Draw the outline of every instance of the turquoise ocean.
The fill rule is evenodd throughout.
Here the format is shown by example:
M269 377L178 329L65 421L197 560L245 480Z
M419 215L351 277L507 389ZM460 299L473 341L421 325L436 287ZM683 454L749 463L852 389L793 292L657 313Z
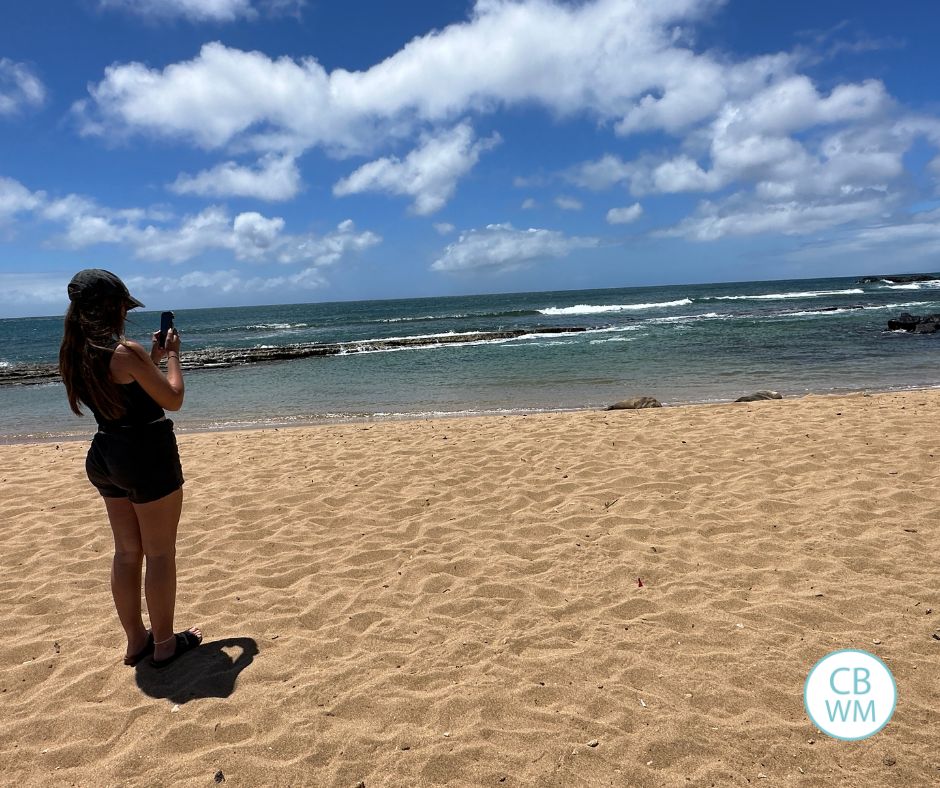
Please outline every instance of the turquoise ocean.
M361 346L353 353L187 371L185 407L172 416L181 432L358 420L600 408L631 395L652 395L667 405L727 401L758 389L775 389L788 398L805 394L940 387L940 336L887 331L887 320L904 311L916 314L940 312L940 275L935 280L899 284L884 280L861 284L857 277L648 287L186 310L176 310L176 323L183 337L183 350L285 346L300 343L331 343L420 337L427 345L395 348ZM61 383L0 385L0 442L86 438L94 432L93 418L71 415ZM55 362L62 329L62 317L0 319L0 370ZM131 312L126 334L147 344L159 321L158 312ZM519 329L536 332L512 339L472 340L473 332ZM569 333L540 333L538 329L562 327L588 329ZM471 341L441 343L465 335Z

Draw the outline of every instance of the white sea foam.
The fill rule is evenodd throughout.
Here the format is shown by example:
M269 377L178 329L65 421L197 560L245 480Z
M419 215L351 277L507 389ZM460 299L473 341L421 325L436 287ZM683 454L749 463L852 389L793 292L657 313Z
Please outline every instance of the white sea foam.
M698 315L683 315L663 317L649 319L643 322L656 324L673 323L678 323L706 319L726 319L734 316L711 312Z
M889 304L877 306L866 306L865 309L893 309L928 305L936 302L928 301L916 301L914 302L909 302L894 304Z
M635 323L630 325L620 326L609 326L597 328L593 328L580 332L588 334L595 333L627 332L641 330L643 327L643 323Z
M720 296L710 296L702 298L701 300L772 300L802 298L810 298L841 295L846 295L863 294L865 290L858 288L827 291L811 291L746 295Z
M419 321L425 321L437 319L456 319L466 317L466 315L453 315L437 317L432 315L428 315L424 316L412 316L393 318L389 318L383 319L377 322L390 323Z
M288 323L268 323L266 324L257 324L247 325L240 329L226 329L229 330L284 330L294 328L305 328L309 326L305 323L298 323L294 324Z
M577 344L577 338L585 335L592 334L620 333L638 331L644 327L639 324L625 326L614 326L588 329L575 332L565 332L539 333L522 336L508 340L498 340L505 343L505 348L529 348L534 347L539 348L562 344ZM556 338L559 337L573 337L573 339L565 341L552 341L548 342L537 341L546 338Z
M907 283L903 284L885 284L880 286L881 289L906 290L936 289L940 288L940 280L931 280L931 281Z
M337 355L353 355L365 353L385 353L412 350L424 350L454 347L463 347L483 345L505 345L509 347L547 347L561 345L574 344L576 340L562 340L563 337L577 337L584 334L593 333L635 331L641 326L627 326L564 332L537 332L514 337L499 337L449 342L432 342L425 344L390 347L370 347L370 342L383 342L391 340L413 339L417 338L428 339L447 337L473 336L480 332L446 332L405 337L394 337L372 340L360 340L346 345ZM550 341L538 341L547 339Z
M627 311L634 311L690 305L693 300L686 298L678 300L663 302L644 303L634 304L592 305L582 304L569 307L549 307L539 310L541 314L554 316L563 315L569 315L592 314Z
M777 318L801 317L808 316L818 316L837 315L849 312L859 311L860 310L845 308L830 310L804 310L784 313L779 315L770 316Z
M371 347L369 340L357 341L343 347L336 355L343 356L378 353L389 353L407 351L416 351L446 348L461 348L470 346L481 345L499 344L517 341L528 337L502 337L496 338L450 342L445 343L439 342L434 342L423 344L392 347ZM479 332L463 332L459 334L449 332L444 334L426 335L421 337L437 337L474 334ZM545 336L563 336L566 334L546 334Z
M593 345L598 344L613 342L630 342L637 338L635 337L609 337L611 338L602 339L590 340L589 344Z
M541 413L568 412L578 409L566 407L494 407L492 408L470 408L450 410L436 410L357 412L338 412L328 411L295 415L288 414L280 416L255 419L221 420L211 421L196 425L193 430L182 429L177 431L220 431L250 429L265 429L327 422L338 423L362 423L367 424L379 421L388 421L483 416L490 415L524 415ZM23 437L29 440L32 436L14 436L17 442ZM85 438L84 434L77 434L75 438Z
M424 340L448 337L472 336L481 333L478 331L460 332L448 331L428 334L382 337L377 337L359 340L351 340L343 343L343 347L338 355L346 355L369 352L392 352L400 350L405 350L431 348L444 346L444 343L431 343L419 345L408 345L400 347L368 347L373 343L386 343L396 341L402 341L420 339ZM462 345L474 343L471 339L466 342L445 343L448 344ZM506 341L514 337L499 340Z
M848 307L835 309L821 310L804 310L784 313L779 315L774 315L770 317L815 316L835 315L850 312L855 312L863 310L874 310L897 309L920 306L933 303L929 301L918 301L895 304L877 305L866 305L861 307L861 309Z
M577 409L565 407L548 408L544 407L495 407L497 408L445 410L386 412L376 412L371 414L371 418L383 419L408 420L418 418L449 418L459 416L512 415L523 415L539 413L547 413L570 412Z
M523 341L548 337L553 338L571 336L586 333L586 331L566 332L536 332L524 334L519 336L501 337L496 337L474 340L469 338L489 331L468 331L462 332L448 331L435 333L373 338L362 340L355 340L345 343L348 353L365 352L388 352L400 350L428 348L447 346L461 346ZM385 343L395 341L423 340L445 338L457 338L468 337L466 341L459 340L445 343L432 343L391 348L373 348L367 347L372 343ZM614 329L599 329L602 330L632 330L636 327Z
M478 331L468 331L462 332L449 331L436 333L381 337L377 337L361 340L352 340L344 344L367 344L375 342L382 343L393 341L400 341L420 339L431 339L447 337L472 336L484 332Z
M513 338L513 341L521 341L529 339L555 338L560 337L576 336L581 334L588 333L585 331L570 331L566 332L536 332Z

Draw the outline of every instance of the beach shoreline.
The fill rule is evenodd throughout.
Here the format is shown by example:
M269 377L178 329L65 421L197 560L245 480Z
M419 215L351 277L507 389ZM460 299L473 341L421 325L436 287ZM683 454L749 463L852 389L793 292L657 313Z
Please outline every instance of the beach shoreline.
M389 413L355 416L272 419L262 423L239 421L219 426L200 425L191 427L177 423L176 430L179 435L215 434L234 432L253 432L259 430L281 430L338 426L348 424L367 424L454 420L497 417L516 417L540 414L567 413L589 413L606 412L606 407L583 407L533 408L517 408L497 410L467 410L455 412ZM90 441L96 429L90 415L86 412L85 421L90 423L87 430L81 432L40 435L0 434L0 446ZM940 384L901 386L890 388L868 388L794 394L781 393L784 400L802 399L809 397L846 397L940 390ZM735 404L735 399L711 399L702 401L661 401L662 408L692 408ZM625 395L625 399L644 395L635 392ZM167 418L177 421L176 414L168 411Z

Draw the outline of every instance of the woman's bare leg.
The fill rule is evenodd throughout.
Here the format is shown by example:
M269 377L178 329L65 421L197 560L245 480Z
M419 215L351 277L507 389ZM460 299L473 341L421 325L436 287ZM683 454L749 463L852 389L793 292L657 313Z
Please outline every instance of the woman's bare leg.
M143 552L146 557L145 593L151 626L155 642L154 659L161 660L171 656L175 651L173 623L175 606L176 580L175 546L178 526L182 507L183 491L180 489L154 502L133 505L139 522Z
M141 573L143 552L137 516L132 504L125 498L103 498L105 503L114 538L115 550L111 572L111 588L117 613L128 640L126 656L131 656L140 652L146 643L147 635L141 616Z

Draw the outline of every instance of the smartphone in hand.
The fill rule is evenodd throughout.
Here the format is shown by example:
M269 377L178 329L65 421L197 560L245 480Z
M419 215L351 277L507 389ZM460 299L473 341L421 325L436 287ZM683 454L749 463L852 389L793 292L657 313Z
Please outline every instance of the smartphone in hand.
M161 313L161 320L160 331L158 339L159 348L164 348L168 330L174 327L174 322L175 314L171 311L165 311Z

